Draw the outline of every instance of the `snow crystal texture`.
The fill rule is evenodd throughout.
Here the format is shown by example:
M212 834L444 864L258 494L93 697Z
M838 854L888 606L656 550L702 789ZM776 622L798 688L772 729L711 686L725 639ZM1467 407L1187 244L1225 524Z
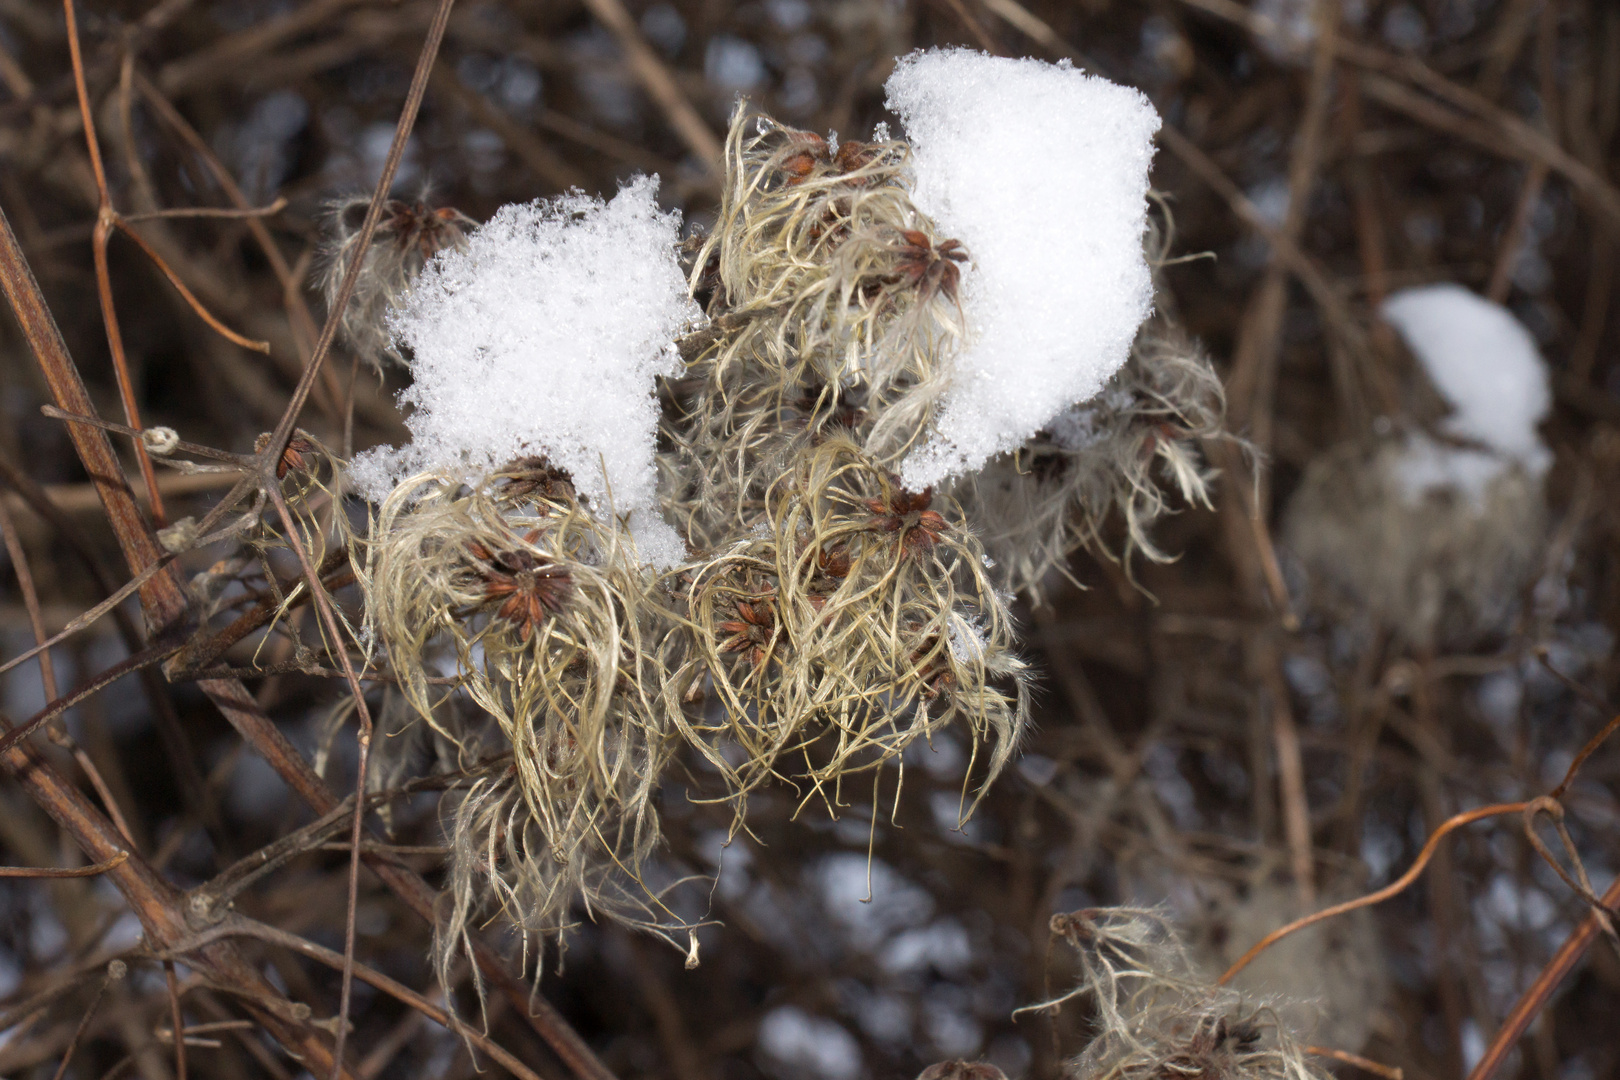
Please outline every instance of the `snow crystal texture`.
M580 193L504 208L471 235L465 251L445 251L429 265L390 322L397 339L410 347L414 380L400 401L415 408L406 421L413 440L402 448L374 450L356 459L352 474L362 495L379 500L403 477L432 470L472 481L516 457L540 453L571 473L577 488L603 516L611 511L627 524L643 561L664 567L684 559L685 546L658 514L654 449L658 413L654 377L679 372L672 341L701 315L689 298L675 254L680 216L660 211L656 201L657 178L638 177L607 202Z
M1483 445L1485 450L1443 446L1425 438L1414 438L1402 467L1403 482L1410 496L1447 486L1479 498L1492 480L1515 462L1537 478L1550 466L1551 454L1538 437L1537 426L1550 410L1551 398L1546 365L1529 331L1506 309L1456 284L1445 283L1397 291L1382 304L1381 315L1398 331L1435 386L1455 411L1440 423L1445 433Z
M917 52L901 59L886 86L888 106L901 118L914 152L915 202L948 235L962 241L973 260L963 273L961 295L969 330L930 438L902 463L902 481L916 490L976 469L994 455L1014 448L1069 406L1095 395L1125 360L1136 331L1152 309L1153 285L1144 255L1147 179L1160 118L1144 94L1062 64L1000 58L964 50Z

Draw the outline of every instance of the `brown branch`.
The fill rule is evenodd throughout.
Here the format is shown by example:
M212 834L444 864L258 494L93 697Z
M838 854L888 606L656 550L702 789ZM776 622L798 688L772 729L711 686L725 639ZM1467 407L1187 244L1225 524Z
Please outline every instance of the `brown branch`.
M58 638L70 633L79 622L88 625L101 617L103 610L111 612L128 653L138 653L145 643L142 634L121 604L125 597L172 560L167 555L122 587L116 585L114 576L49 491L0 454L0 481L13 489L20 500L56 530L85 567L103 601L71 622ZM138 674L164 750L174 770L186 809L207 828L221 852L227 849L219 812L207 797L194 752L159 674L145 667ZM86 485L85 492L94 500L96 488ZM1 674L12 664L0 665Z
M275 595L264 596L252 608L210 637L199 636L186 644L165 667L165 674L172 680L181 681L192 679L232 647L285 612L305 603L311 594L307 591L294 599L285 607ZM325 589L334 590L353 583L356 579L352 571L337 572L347 561L348 551L340 549L329 554L316 572Z
M1275 383L1281 344L1282 322L1287 309L1287 267L1276 244L1272 243L1270 263L1241 324L1228 381L1229 414L1235 430L1245 430L1263 455L1271 452L1273 439ZM1333 72L1334 44L1338 37L1339 4L1326 1L1312 6L1316 37L1304 107L1294 136L1288 170L1288 207L1277 234L1297 248L1321 164ZM1269 485L1262 479L1257 487L1257 513L1264 518L1269 510Z
M149 578L168 564L166 559L133 578L102 602L73 619L56 635L43 639L33 647L0 664L0 675L36 656L47 657L49 649L71 637L99 620L102 616L119 610L119 606ZM53 689L49 696L56 696ZM138 637L134 643L139 646Z
M1559 985L1579 961L1602 928L1598 913L1593 911L1577 928L1544 967L1501 1024L1485 1053L1469 1074L1467 1080L1489 1080L1503 1063ZM1602 905L1610 911L1620 915L1620 877L1601 896Z
M294 338L306 368L319 331L303 295L301 276L295 273L262 220L251 216L245 222L265 256L280 285ZM152 110L191 149L225 194L238 209L250 209L250 202L218 157L178 110L145 76L137 72L134 76L135 87ZM323 377L318 403L334 418L339 415L340 390L335 375L327 371Z
M186 1040L184 1036L185 1027L180 1002L180 991L173 961L165 960L163 964L165 975L165 980L171 1011L173 1030L181 1033L180 1037L172 1039L175 1053L175 1070L177 1080L187 1080Z
M0 283L59 407L81 415L95 415L92 405L7 220L0 211ZM188 957L186 962L223 989L242 997L249 1011L267 1032L309 1067L327 1071L335 1062L331 1047L293 1015L293 1011L254 966L227 942ZM93 862L106 862L128 848L121 833L35 751L25 743L14 746L0 757L23 789L68 834ZM165 556L145 519L141 516L105 433L92 426L75 424L68 429L84 465L103 498L107 516L133 572L138 574ZM140 919L149 940L159 947L187 936L182 897L145 862L134 856L106 873ZM172 565L147 579L140 592L149 623L161 631L181 627L188 614L187 596Z
M147 212L122 215L123 223L130 224L150 220L204 218L239 219L269 216L279 213L287 206L286 197L278 197L272 204L263 207L231 208L197 207L164 209Z
M160 662L179 647L172 643L159 642L116 664L93 677L68 694L54 699L23 723L0 736L0 753L5 752L69 709L91 697L124 676Z
M1315 1056L1326 1057L1358 1068L1389 1080L1404 1080L1404 1072L1401 1068L1386 1065L1346 1051L1308 1045L1303 1048L1305 1052Z
M30 564L8 511L0 505L0 531L24 600L35 641L42 685L47 699L57 699L59 689L49 648ZM51 732L52 740L71 752L102 800L104 806L123 835L133 845L135 841L129 825L96 764L72 739L65 730L59 729ZM38 726L42 726L69 706L64 705L38 721ZM98 680L95 687L78 699L87 698L113 680Z
M0 210L0 285L38 362L55 403L68 412L92 417L96 413L82 379L73 363L7 219ZM109 524L118 538L131 572L140 573L165 555L135 499L106 434L81 424L69 428L70 438L103 503ZM177 568L152 576L141 588L142 603L152 624L160 629L185 616L188 604Z
M1613 222L1620 222L1620 192L1599 173L1561 148L1556 141L1525 121L1503 110L1487 97L1452 82L1415 57L1397 56L1362 42L1341 38L1335 45L1337 56L1370 72L1379 72L1422 89L1477 119L1462 117L1389 78L1364 75L1363 84L1370 96L1416 120L1468 140L1495 154L1509 153L1524 160L1539 161L1562 176L1601 214ZM1275 21L1232 0L1181 0L1189 6L1242 26L1257 36L1271 38L1282 32Z
M330 649L336 652L353 698L359 723L356 792L365 792L373 730L373 724L363 690L352 666L348 650L320 576L310 561L280 487L266 485L286 531L286 537L298 560L330 642ZM332 1080L337 1080L345 1045L352 991L361 844L365 802L357 798L353 812L345 930L344 962ZM448 14L450 0L444 0L443 13Z
M322 779L240 683L234 680L212 680L199 683L236 729L255 748L296 794L318 814L328 814L339 806L339 801ZM579 1080L613 1080L617 1078L546 999L532 992L481 939L471 938L472 958ZM438 893L414 871L394 857L362 848L361 859L413 910L431 924L435 922Z
M260 452L259 469L305 575L353 695L360 724L356 790L364 792L372 733L370 714L324 590L302 546L274 472L288 444L297 419L334 340L342 316L356 287L366 251L372 240L427 87L455 0L439 0L380 176L355 244L355 249L309 363L282 418ZM355 801L345 934L344 965L332 1076L341 1072L352 992L355 927L364 807L364 800Z
M107 184L87 86L78 31L74 0L63 0L71 63L86 144L97 191L98 215L92 241L93 257L98 294L116 382L127 422L137 428L142 426L112 295L107 255L107 245L116 217ZM138 464L147 490L153 518L160 526L166 522L151 460L144 447L137 442L135 449Z
M227 340L241 347L264 354L271 352L269 342L247 338L231 330L216 318L187 287L175 272L139 233L133 229L122 215L115 214L113 219L115 226L131 239L154 264L197 315L211 328Z

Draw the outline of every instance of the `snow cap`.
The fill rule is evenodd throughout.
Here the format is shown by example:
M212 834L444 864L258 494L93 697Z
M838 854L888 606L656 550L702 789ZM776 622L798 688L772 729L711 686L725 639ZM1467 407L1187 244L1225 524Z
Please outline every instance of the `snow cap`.
M686 557L679 535L659 516L654 452L658 412L654 376L679 373L673 340L700 318L676 259L680 214L658 209L656 177L636 177L609 202L579 193L502 208L470 236L465 250L438 254L389 321L396 338L411 348L414 383L400 395L415 411L405 420L413 438L406 446L373 450L356 458L351 473L361 494L378 501L405 476L433 470L475 482L493 469L522 455L541 454L568 472L595 512L625 520L643 562L669 567Z
M1519 462L1532 476L1540 477L1551 463L1551 454L1539 437L1536 427L1550 411L1551 399L1547 368L1529 331L1507 309L1451 282L1400 290L1384 300L1379 312L1399 333L1434 385L1455 411L1439 425L1446 433L1484 445L1487 451L1440 446L1429 440L1414 441L1403 472L1410 495L1446 485L1476 496L1510 463Z
M914 152L915 202L948 236L961 240L972 258L962 275L961 300L969 330L930 438L902 463L902 480L913 491L978 468L995 454L1013 449L1069 406L1094 396L1126 360L1133 338L1152 308L1153 284L1143 251L1148 175L1159 117L1145 95L1068 65L992 57L966 49L915 52L901 59L886 85L888 105L901 119Z

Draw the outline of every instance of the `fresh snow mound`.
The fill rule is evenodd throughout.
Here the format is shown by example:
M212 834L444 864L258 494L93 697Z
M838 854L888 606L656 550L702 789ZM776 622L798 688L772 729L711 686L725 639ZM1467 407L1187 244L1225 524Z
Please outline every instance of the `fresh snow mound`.
M658 513L654 449L658 414L654 376L677 374L680 366L671 342L701 315L690 299L675 253L680 215L661 212L656 204L657 177L637 177L608 202L578 193L504 208L471 235L465 251L444 251L432 261L390 321L396 338L411 348L414 382L400 397L415 409L406 422L413 439L405 447L376 449L355 459L351 473L361 494L378 501L405 476L433 470L475 481L495 467L526 454L542 454L571 473L577 488L604 518L610 510L628 526L642 561L667 568L685 558L684 544Z
M1152 309L1153 285L1143 252L1148 174L1160 118L1144 94L1062 64L1000 58L964 50L917 52L902 58L886 85L888 106L901 118L914 153L915 202L948 236L962 240L973 261L962 271L961 300L969 330L930 438L902 463L905 486L917 490L980 467L993 455L1013 449L1067 407L1094 396L1125 361L1136 331Z
M1492 480L1515 461L1538 479L1551 464L1551 454L1538 437L1537 424L1549 413L1551 401L1547 369L1530 333L1508 310L1456 284L1445 283L1397 291L1379 308L1383 318L1395 327L1454 412L1440 423L1445 433L1483 445L1486 451L1440 445L1427 438L1413 438L1402 466L1403 484L1411 498L1438 487L1452 487L1478 499Z

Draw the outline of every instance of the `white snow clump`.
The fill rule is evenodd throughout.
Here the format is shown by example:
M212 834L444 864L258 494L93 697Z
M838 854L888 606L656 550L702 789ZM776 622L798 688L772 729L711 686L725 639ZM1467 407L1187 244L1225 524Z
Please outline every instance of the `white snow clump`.
M1482 449L1447 446L1419 434L1410 439L1399 470L1406 495L1413 500L1437 488L1454 488L1478 502L1491 481L1516 463L1534 479L1542 477L1553 457L1538 436L1537 427L1552 405L1546 365L1529 331L1505 308L1451 282L1402 290L1389 296L1380 308L1381 316L1399 332L1431 381L1455 411L1439 424L1444 433L1481 445Z
M656 177L637 177L608 202L579 193L502 208L471 235L464 251L445 250L432 261L389 322L397 339L411 348L414 383L400 397L415 410L406 420L413 440L400 448L381 448L356 457L351 473L361 494L378 501L402 478L430 470L473 481L514 458L539 453L569 473L596 513L625 521L643 562L666 568L686 558L680 536L659 516L654 451L658 412L654 376L679 373L673 340L700 318L675 256L680 214L658 209Z
M1063 410L1096 394L1125 361L1133 338L1152 308L1153 285L1143 250L1148 172L1160 119L1144 94L1062 64L1001 58L959 49L914 53L901 59L886 85L888 105L902 120L914 154L915 202L949 236L961 240L972 258L962 275L961 300L969 330L930 438L905 459L900 475L914 491L981 467L991 456L1015 448Z

